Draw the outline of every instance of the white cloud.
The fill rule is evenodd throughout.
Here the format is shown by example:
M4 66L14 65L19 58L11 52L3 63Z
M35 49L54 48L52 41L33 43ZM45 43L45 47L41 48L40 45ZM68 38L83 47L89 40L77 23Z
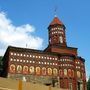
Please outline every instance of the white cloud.
M8 18L7 19L7 15L3 12L0 12L0 55L3 55L5 51L9 44L10 45L20 47L26 47L26 43L28 48L37 49L41 49L43 45L42 46L43 40L43 39L39 37L35 36L32 35L33 32L35 32L35 27L29 24L21 25L22 26L17 26L13 25L11 20Z

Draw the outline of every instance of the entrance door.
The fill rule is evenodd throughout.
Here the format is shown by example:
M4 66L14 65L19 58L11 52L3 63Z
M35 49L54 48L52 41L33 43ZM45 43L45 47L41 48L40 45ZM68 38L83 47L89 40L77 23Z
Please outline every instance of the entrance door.
M77 82L77 90L80 90L80 82Z
M81 82L77 82L77 90L83 90L83 83Z

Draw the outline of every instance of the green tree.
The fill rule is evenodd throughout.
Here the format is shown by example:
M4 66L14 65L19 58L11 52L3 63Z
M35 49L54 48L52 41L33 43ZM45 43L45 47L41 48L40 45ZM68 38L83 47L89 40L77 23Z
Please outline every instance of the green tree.
M2 59L4 57L0 56L0 70L2 70L2 62L3 64Z
M87 83L87 90L90 90L90 75Z

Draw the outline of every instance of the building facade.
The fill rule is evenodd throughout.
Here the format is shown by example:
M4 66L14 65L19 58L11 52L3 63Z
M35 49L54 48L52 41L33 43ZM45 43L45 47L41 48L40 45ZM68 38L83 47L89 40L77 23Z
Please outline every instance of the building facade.
M51 84L54 86L59 87L64 89L73 90L86 90L86 78L85 65L85 61L82 57L78 56L77 49L77 48L72 47L68 47L66 41L66 37L65 30L66 28L64 24L60 21L58 17L54 17L53 21L50 24L48 28L48 34L49 36L48 41L49 43L47 47L43 50L36 50L32 49L24 48L9 46L7 49L3 59L4 62L2 63L4 64L3 69L1 76L4 77L16 79L23 79L24 81L40 83L47 84Z

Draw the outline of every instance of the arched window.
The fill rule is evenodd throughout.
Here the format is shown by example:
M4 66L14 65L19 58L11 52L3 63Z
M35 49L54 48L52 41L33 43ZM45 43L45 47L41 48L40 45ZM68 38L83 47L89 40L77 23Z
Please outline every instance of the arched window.
M22 66L21 65L17 65L17 73L22 73Z
M48 75L52 75L52 69L50 68L49 67L47 73L48 71Z
M28 74L28 66L24 66L23 69L23 74Z
M15 73L15 66L16 65L12 64L10 66L10 71L11 73Z
M80 78L81 74L80 76L80 71L77 71L77 77Z
M30 74L34 74L34 66L30 66L29 70Z
M59 75L62 76L63 76L63 72L61 68L59 71Z
M67 69L64 69L64 76L67 76Z
M53 70L53 75L55 75L55 77L58 73L57 69L55 67Z
M46 75L46 68L44 66L42 69L42 75Z
M40 67L36 67L36 74L39 75L40 75L41 69L40 71Z
M63 43L63 37L61 36L58 38L60 39L60 43Z
M72 75L71 76L72 72L71 74L71 69L68 69L68 76L71 77Z
M74 70L72 70L72 77L74 77Z

